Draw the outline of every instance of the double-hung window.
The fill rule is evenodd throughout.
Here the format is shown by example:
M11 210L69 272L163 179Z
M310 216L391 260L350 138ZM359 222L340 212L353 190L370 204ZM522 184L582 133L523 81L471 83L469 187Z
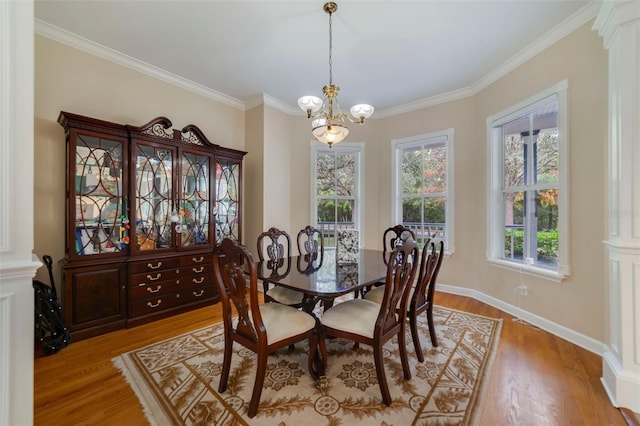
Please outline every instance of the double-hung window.
M567 81L563 82L511 108L487 119L490 160L490 184L488 256L490 262L554 279L560 279L568 273L567 226L567 143L566 106Z
M392 167L394 202L392 216L395 224L401 224L413 230L420 245L428 239L445 241L446 252L453 252L453 134L453 128L445 131L416 136L392 141L393 162Z
M322 231L325 247L335 247L336 241L336 231L340 229L359 230L360 218L360 193L362 144L344 142L331 148L326 145L314 143L312 151L312 168L314 179L312 179L312 220L317 228Z

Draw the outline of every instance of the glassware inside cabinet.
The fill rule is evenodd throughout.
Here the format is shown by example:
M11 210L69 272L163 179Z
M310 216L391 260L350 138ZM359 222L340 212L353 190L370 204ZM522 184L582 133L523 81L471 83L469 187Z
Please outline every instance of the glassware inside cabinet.
M178 220L175 226L176 234L181 236L180 243L183 247L208 244L209 240L210 213L209 209L210 199L209 195L210 185L210 156L184 152L182 156L181 171L181 192L180 209L178 213Z
M239 228L240 224L239 219L239 198L238 187L240 176L240 163L221 159L216 162L216 237L218 242L222 241L226 236L239 241Z
M135 211L136 247L141 251L172 247L172 216L175 216L173 193L173 162L174 152L169 149L139 144L136 147L135 200Z
M81 256L116 252L125 249L128 242L126 207L123 203L122 189L123 177L123 168L122 164L123 146L121 142L87 135L78 135L76 139L75 164L75 248L76 254Z

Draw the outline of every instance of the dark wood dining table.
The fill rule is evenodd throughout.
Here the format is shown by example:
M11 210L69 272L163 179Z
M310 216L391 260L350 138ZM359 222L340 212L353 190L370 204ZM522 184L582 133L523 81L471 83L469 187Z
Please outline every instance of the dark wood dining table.
M282 259L278 262L273 262L269 260L260 261L256 265L258 279L266 281L273 285L279 285L300 292L302 297L302 309L315 317L317 322L318 337L322 339L322 326L313 311L319 301L323 300L323 310L329 309L333 304L335 298L360 290L365 287L382 281L386 278L387 266L385 260L385 253L381 250L359 249L357 263L351 263L343 264L337 261L336 250L330 249L324 251L323 255L313 259L303 256L293 256ZM320 351L317 351L313 374L321 388L326 388L328 384L327 378L323 375L326 368L326 360L320 356Z
M384 252L380 250L360 249L357 263L342 264L337 261L336 250L328 249L316 259L309 259L302 256L293 256L282 259L278 264L267 260L256 263L258 278L274 285L279 285L301 293L303 302L303 309L311 314L319 300L324 300L326 309L331 306L333 300L338 297L356 291L385 279L387 267L384 258Z

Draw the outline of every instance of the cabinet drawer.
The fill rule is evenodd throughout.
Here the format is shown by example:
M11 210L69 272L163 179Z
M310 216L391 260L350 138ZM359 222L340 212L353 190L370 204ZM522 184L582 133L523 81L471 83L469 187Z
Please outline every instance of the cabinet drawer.
M213 272L213 264L203 264L201 265L183 266L181 269L181 274L185 276L190 275L198 276L205 275L211 275Z
M192 255L185 255L180 258L180 265L183 266L209 265L213 264L212 263L212 254L196 254Z
M159 271L137 274L132 275L131 280L131 284L132 288L148 285L151 286L161 282L167 281L171 281L175 280L180 279L182 275L180 270L181 269L177 268L172 270Z
M150 314L178 306L183 305L202 300L211 299L215 294L213 286L204 286L184 290L133 302L131 312L132 316L140 316Z
M152 259L144 261L135 262L131 263L130 268L130 272L133 274L145 272L155 272L163 270L176 269L180 267L180 263L178 258L162 258L160 259Z

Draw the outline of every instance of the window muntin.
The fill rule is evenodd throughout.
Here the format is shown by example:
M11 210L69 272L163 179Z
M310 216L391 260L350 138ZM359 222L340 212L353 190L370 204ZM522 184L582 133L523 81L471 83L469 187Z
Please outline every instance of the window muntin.
M419 243L423 243L428 238L445 241L445 247L450 253L453 249L452 225L453 211L453 198L451 194L453 186L452 154L453 138L453 129L445 131L398 140L392 142L394 153L393 175L395 180L394 191L394 221L414 230Z
M360 190L361 150L360 144L342 143L329 149L326 145L315 144L312 153L312 168L314 173L313 192L312 220L323 233L325 247L335 247L337 229L352 229L359 230Z
M554 279L560 279L568 273L568 252L566 248L567 192L567 169L566 82L562 82L550 89L514 107L487 120L490 148L490 189L493 196L489 205L489 235L488 260L503 266L523 269Z

